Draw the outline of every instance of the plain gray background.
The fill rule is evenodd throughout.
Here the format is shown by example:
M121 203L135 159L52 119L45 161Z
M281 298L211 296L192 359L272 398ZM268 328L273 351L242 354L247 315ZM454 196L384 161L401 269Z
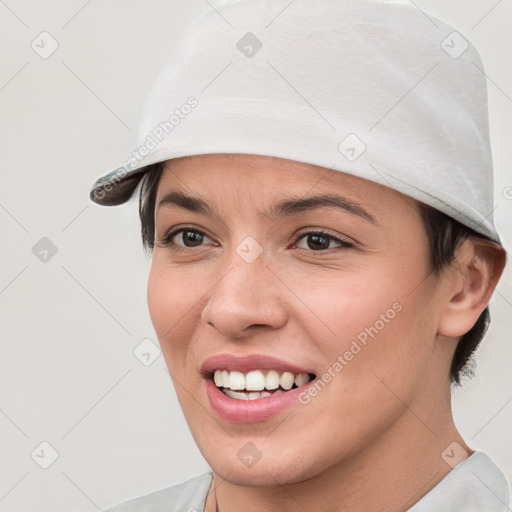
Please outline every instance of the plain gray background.
M1 324L1 448L0 511L93 511L177 483L205 471L208 467L195 446L179 408L162 356L159 357L146 303L146 280L150 262L141 249L136 203L104 209L88 202L88 189L95 179L124 161L135 148L135 132L141 105L162 63L189 22L221 2L201 0L46 0L0 0L1 46L0 93L1 124L0 145L1 178L0 191L1 255L0 290ZM512 3L508 0L416 0L414 5L450 22L481 51L489 81L492 144L496 170L496 223L507 249L512 251ZM454 394L454 417L470 447L488 452L512 481L512 381L510 366L512 358L512 276L509 265L491 303L493 324L478 357L477 376ZM39 53L58 43L58 49L45 59L30 46L39 44Z

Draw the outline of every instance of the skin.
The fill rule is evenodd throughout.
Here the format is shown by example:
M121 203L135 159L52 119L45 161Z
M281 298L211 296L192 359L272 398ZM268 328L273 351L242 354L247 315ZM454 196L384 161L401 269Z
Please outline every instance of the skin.
M456 263L437 277L431 272L427 237L415 201L391 189L335 170L265 156L216 154L180 158L167 163L158 187L157 204L170 191L180 190L205 200L218 216L203 215L169 204L155 210L156 239L148 285L148 306L177 395L194 439L215 475L206 510L215 512L215 499L221 512L346 510L351 512L407 510L452 470L440 455L455 440L468 454L472 453L454 426L451 409L449 369L458 337L469 330L485 307L506 263L504 253L496 244L468 240L458 249ZM353 340L397 303L402 308L322 390L306 404L296 403L268 420L246 424L227 421L217 415L208 401L199 369L206 358L219 353L270 355L293 363L321 376L349 349ZM325 207L280 218L257 215L276 201L292 195L300 197L333 192L363 206L376 223L338 208ZM235 250L248 235L258 241L264 251L253 263L247 263ZM187 227L207 233L193 246L181 233L173 237L174 246L160 243L172 227ZM243 465L236 454L249 441L263 454L253 468ZM325 249L303 234L323 230L354 245L348 248L327 237Z

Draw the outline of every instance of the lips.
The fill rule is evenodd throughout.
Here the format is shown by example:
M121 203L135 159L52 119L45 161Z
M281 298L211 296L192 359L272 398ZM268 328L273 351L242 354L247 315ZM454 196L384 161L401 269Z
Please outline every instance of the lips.
M297 400L298 393L314 379L315 375L306 369L286 361L263 355L237 356L230 354L220 354L207 359L200 368L204 379L208 398L213 409L223 418L230 421L246 423L265 420L277 414Z

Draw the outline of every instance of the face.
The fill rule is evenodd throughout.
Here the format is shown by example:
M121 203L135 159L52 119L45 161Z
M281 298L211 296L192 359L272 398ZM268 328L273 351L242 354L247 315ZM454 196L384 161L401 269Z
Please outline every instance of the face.
M419 410L428 400L427 391L436 380L447 380L448 367L439 368L435 347L438 287L429 274L428 242L420 215L413 200L391 189L338 171L271 157L217 154L181 158L168 162L158 186L155 214L156 229L155 246L148 286L148 301L151 317L185 417L198 446L215 473L238 485L275 485L275 481L293 483L314 477L356 456L394 431L398 433L408 409Z

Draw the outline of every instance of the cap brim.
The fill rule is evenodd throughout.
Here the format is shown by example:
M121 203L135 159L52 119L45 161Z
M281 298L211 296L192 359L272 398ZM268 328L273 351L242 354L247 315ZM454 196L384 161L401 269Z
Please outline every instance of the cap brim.
M133 170L127 173L124 168L117 169L98 179L93 185L90 192L90 200L102 206L118 206L128 201L137 187L146 172L155 165L151 164L138 169Z

